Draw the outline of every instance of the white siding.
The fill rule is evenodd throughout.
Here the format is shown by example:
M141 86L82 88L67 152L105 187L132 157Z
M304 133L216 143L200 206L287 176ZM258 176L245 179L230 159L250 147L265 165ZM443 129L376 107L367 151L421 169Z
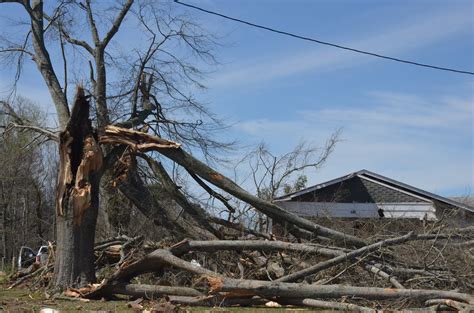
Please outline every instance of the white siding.
M321 217L358 218L379 218L378 210L382 208L385 218L411 218L432 220L436 220L435 209L433 204L428 202L422 203L334 203L307 202L287 201L278 201L276 204L300 216L307 217Z

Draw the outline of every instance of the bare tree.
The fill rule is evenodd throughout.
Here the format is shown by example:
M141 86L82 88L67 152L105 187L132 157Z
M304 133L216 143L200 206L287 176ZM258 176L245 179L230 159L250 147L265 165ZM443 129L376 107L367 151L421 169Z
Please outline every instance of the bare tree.
M3 106L0 112L0 155L3 165L0 169L0 213L1 251L2 257L8 260L17 253L21 245L29 245L35 247L46 242L52 235L51 229L54 222L53 206L54 198L48 195L53 178L51 170L54 170L54 158L50 159L44 157L51 153L53 145L43 144L45 137L32 129L41 128L45 118L40 109L29 100L19 97L16 102L11 105ZM30 127L22 127L27 119ZM14 110L14 115L10 114Z
M285 193L285 194L300 190L304 188L307 180L305 170L320 168L326 162L339 140L341 130L339 129L331 135L323 148L303 142L298 144L289 152L279 155L273 154L264 143L259 144L256 148L244 156L237 164L234 169L236 178L240 177L243 184L246 180L250 180L256 194L259 198L271 201ZM239 212L240 214L235 216L236 219L243 215L245 219L253 222L263 231L270 231L271 223L267 216L256 211L247 205L241 205Z
M5 35L0 44L0 56L16 60L18 75L27 56L35 63L47 86L58 117L61 164L57 198L57 253L55 271L55 285L62 287L84 284L95 280L93 247L96 222L99 208L99 193L102 177L106 173L106 182L112 180L108 171L123 154L124 150L99 147L96 142L95 124L99 135L103 133L105 126L111 123L130 128L137 128L178 140L191 150L196 148L207 158L214 159L216 149L225 149L229 145L214 140L208 135L224 126L205 107L193 98L188 87L204 88L199 82L202 72L188 61L192 60L211 63L215 61L212 54L213 40L195 23L185 16L172 14L168 3L129 0L120 2L62 1L44 3L40 0L1 0L21 5L29 17L23 38L16 32L11 36ZM123 28L125 19L136 25L133 32L140 34L140 42L132 46L114 39ZM166 209L153 202L152 208L141 205L140 198L128 192L128 196L145 215L157 221L160 215L167 216ZM68 103L68 87L74 77L84 83L84 92L80 91L71 112ZM146 194L146 185L128 179L121 182L121 190L135 190L139 193ZM92 103L91 111L95 113L92 124L88 122L89 114L87 106L89 95ZM88 156L94 154L95 165L89 164ZM92 165L86 172L80 172L84 164ZM67 153L67 147L72 148L73 153ZM90 73L84 73L83 68L88 68ZM86 203L79 205L79 199ZM132 183L135 189L129 188Z

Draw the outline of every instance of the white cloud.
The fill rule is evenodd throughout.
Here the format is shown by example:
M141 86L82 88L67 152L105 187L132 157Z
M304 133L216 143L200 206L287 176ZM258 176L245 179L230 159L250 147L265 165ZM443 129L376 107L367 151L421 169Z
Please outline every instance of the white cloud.
M344 126L342 139L326 166L316 173L309 173L310 183L321 182L365 168L433 192L451 192L456 189L460 193L474 187L473 161L474 156L473 129L474 100L472 96L460 97L435 97L428 99L412 95L384 92L373 92L367 95L370 105L362 108L350 108L339 106L313 111L298 112L296 119L280 121L264 119L245 121L237 124L238 131L243 132L256 140L266 140L275 150L288 151L292 145L302 138L309 138L322 145L332 130Z
M293 51L288 55L273 56L269 53L257 60L253 59L253 63L236 63L226 72L216 75L206 84L211 87L227 87L242 84L249 84L289 76L294 74L317 70L333 70L375 60L375 58L333 48L322 47L315 44L313 48L302 53L297 53ZM444 39L456 33L472 30L472 13L465 10L452 10L421 17L417 15L416 19L403 25L393 25L392 29L380 30L376 34L346 43L347 46L383 54L402 56L406 52L415 50Z

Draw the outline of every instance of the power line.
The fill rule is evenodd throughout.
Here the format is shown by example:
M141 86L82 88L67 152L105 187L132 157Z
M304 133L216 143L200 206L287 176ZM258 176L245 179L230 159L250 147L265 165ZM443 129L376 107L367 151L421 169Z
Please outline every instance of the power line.
M462 74L474 75L474 72L461 70L450 68L443 67L422 63L392 57L371 52L357 49L336 44L308 37L303 36L280 30L246 21L219 13L198 7L190 4L184 3L178 0L174 0L175 3L191 8L213 15L221 17L227 19L250 26L276 33L307 41L314 42L320 44L329 46L362 54L380 58L407 64L423 67L439 70L452 72Z

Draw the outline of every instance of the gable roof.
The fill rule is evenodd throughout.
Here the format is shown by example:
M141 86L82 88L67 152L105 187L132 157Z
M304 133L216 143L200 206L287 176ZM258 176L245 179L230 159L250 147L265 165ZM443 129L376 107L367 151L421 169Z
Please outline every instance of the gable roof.
M436 200L446 204L461 208L474 213L474 208L454 200L443 197L426 191L392 179L364 169L323 183L322 183L306 188L297 192L292 193L276 198L275 201L286 201L311 192L357 177L382 185L389 188L394 189L400 192L409 194L418 198L428 201Z

